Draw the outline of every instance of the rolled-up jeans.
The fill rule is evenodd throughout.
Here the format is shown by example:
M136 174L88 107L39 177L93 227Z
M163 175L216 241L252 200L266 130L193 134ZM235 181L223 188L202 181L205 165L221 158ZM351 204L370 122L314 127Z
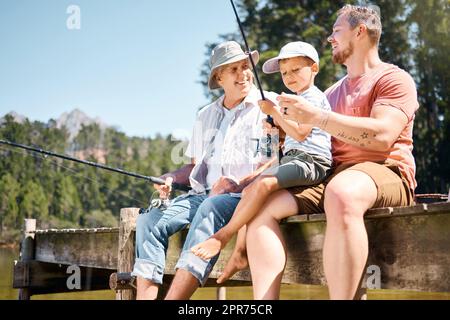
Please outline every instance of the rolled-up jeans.
M210 197L203 195L185 195L175 198L167 209L163 210L154 208L148 212L139 215L136 222L136 259L132 275L142 277L151 281L156 284L162 284L165 266L166 254L170 236L190 225L188 233L179 259L176 265L176 269L183 269L189 272L198 279L200 285L204 285L211 271L218 259L218 255L206 261L193 254L190 250L193 246L207 239L229 222L240 199L240 195L232 194L223 194Z

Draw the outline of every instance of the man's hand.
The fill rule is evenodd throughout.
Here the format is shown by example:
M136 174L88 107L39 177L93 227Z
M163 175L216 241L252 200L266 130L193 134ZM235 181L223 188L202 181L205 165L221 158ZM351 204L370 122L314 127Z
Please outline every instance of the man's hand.
M165 177L165 183L164 185L154 184L154 188L158 191L159 191L159 197L164 200L169 198L172 190L172 184L173 180L174 180L172 176L171 176L164 175L159 178L164 179Z
M289 94L282 93L282 94L276 98L280 102L281 112L283 114L283 118L296 121L303 124L316 125L320 123L322 114L321 109L313 106L304 98L300 96Z
M267 118L263 118L265 119L262 119L262 123L263 131L265 132L270 130L274 127L267 121Z
M276 111L277 106L271 101L269 100L259 100L258 103L262 112L265 114L273 116Z
M240 192L239 187L239 185L236 180L233 179L229 177L223 176L221 176L216 182L213 186L211 190L209 195L210 197L215 195L233 192Z

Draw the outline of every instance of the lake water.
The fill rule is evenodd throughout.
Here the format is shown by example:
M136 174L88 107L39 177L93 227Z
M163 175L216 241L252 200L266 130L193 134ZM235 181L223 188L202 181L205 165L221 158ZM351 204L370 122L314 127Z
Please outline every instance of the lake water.
M18 257L18 249L4 248L0 248L0 300L8 300L17 299L18 295L18 290L12 288L13 272L13 266L14 262ZM450 300L450 293L427 293L407 291L389 290L368 290L368 299L387 299L391 300L406 299L441 299ZM328 294L326 288L321 286L303 285L283 285L281 292L281 299L291 300L302 299L328 299ZM48 300L84 300L88 299L103 300L110 300L115 299L115 293L111 290L105 290L103 291L79 292L71 293L40 295L32 296L33 300L37 299ZM252 299L252 294L251 287L229 287L226 294L227 299L233 299L237 300L244 299ZM215 299L216 295L216 288L200 288L191 299L197 300L206 299Z

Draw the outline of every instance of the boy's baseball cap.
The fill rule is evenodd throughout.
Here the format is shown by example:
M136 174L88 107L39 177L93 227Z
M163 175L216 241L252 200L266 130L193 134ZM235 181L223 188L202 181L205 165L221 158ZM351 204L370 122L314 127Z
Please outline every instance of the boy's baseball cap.
M311 59L319 65L319 56L316 50L313 46L308 43L300 41L295 42L291 42L283 46L277 56L268 60L263 64L262 69L264 73L269 74L277 72L280 70L279 65L279 60L283 59L296 57L301 56L307 57Z

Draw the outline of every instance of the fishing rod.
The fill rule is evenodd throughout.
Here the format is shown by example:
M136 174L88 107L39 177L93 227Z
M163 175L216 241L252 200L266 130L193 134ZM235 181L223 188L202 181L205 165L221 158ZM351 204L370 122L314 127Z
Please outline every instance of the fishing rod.
M162 179L154 177L142 175L137 173L125 171L125 170L108 166L93 162L79 159L65 155L60 154L53 152L48 151L38 148L36 148L21 144L5 140L0 139L0 144L4 144L10 146L32 151L46 155L55 157L95 167L130 176L146 180L156 184L162 185L166 182ZM189 186L177 183L172 183L172 188L176 190L185 191L191 190Z
M238 23L241 34L243 38L248 55L250 61L252 66L261 96L263 100L266 100L263 92L262 88L256 68L256 66L253 60L252 56L243 27L238 14L234 3L233 0L230 0L236 19ZM271 148L269 147L271 144L271 136L268 132L267 137L267 155L270 159L271 155ZM273 127L275 126L274 123L273 119L269 114L267 117L267 122Z

